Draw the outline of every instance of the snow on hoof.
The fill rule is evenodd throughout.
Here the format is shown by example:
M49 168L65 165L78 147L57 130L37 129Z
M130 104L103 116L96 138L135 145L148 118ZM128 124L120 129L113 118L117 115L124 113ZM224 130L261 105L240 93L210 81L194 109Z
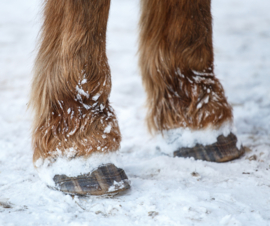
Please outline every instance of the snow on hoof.
M99 166L98 168L91 173L80 175L76 177L68 177L65 175L55 175L53 179L56 185L55 189L59 190L67 194L74 195L109 195L116 194L120 192L124 191L130 188L130 185L127 177L123 169L118 168L113 164L109 163L109 164Z
M244 153L244 149L242 145L239 150L237 147L237 137L232 133L231 133L226 137L222 135L221 135L217 138L217 142L213 143L214 144L204 146L199 144L196 144L196 146L192 148L182 148L174 152L174 157L194 157L195 160L204 160L214 162L226 162L235 159L239 157Z

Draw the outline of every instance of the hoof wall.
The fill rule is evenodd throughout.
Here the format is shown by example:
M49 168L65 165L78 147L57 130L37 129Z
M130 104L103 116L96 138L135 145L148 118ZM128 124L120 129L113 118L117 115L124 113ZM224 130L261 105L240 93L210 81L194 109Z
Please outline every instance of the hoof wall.
M244 153L244 149L242 146L239 150L236 145L237 141L237 137L232 133L231 133L226 137L225 138L222 134L217 138L217 142L210 145L202 146L204 145L197 144L195 147L191 148L182 148L174 152L174 157L182 157L186 158L190 157L194 157L195 160L204 160L214 162L225 162L238 158Z
M65 175L55 175L53 179L56 185L55 189L71 195L79 195L83 196L90 195L111 195L119 193L126 190L130 188L130 185L127 177L123 169L118 168L112 164L100 165L96 170L91 173L80 175L76 177L68 177Z

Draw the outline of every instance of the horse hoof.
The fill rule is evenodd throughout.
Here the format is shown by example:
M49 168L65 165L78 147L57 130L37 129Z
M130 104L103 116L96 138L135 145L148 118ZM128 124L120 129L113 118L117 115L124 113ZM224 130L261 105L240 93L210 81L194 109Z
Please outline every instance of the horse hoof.
M181 148L178 150L174 152L174 157L182 157L186 158L190 157L194 157L195 160L204 160L214 162L225 162L238 158L245 152L243 147L242 145L240 149L238 149L236 144L237 142L237 137L232 133L231 133L226 137L225 138L222 134L217 138L217 142L213 143L214 144L204 146L199 144L196 144L196 146L191 148Z
M56 185L55 189L67 194L74 195L79 195L83 196L90 195L111 195L119 193L126 190L130 188L130 185L127 177L123 169L118 168L113 164L109 163L109 164L99 166L97 169L90 173L77 176L78 177L69 177L65 175L55 175L53 179Z

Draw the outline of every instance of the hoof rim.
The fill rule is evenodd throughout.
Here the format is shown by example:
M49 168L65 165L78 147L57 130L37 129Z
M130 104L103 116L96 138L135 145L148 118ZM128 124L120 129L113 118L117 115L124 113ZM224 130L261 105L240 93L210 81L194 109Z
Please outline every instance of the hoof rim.
M109 163L109 164L99 166L97 169L90 173L77 176L78 177L69 177L65 175L55 175L53 179L55 183L55 187L53 189L61 191L66 194L73 195L85 196L90 195L114 195L129 189L130 187L130 183L123 169L118 168L113 164Z
M222 135L221 135L217 138L217 142L213 143L214 144L204 146L199 144L191 148L181 148L178 150L174 152L174 157L183 157L185 158L192 157L196 160L202 160L214 162L226 162L238 158L245 152L243 146L241 146L239 150L237 147L237 137L232 133L231 133L226 137Z

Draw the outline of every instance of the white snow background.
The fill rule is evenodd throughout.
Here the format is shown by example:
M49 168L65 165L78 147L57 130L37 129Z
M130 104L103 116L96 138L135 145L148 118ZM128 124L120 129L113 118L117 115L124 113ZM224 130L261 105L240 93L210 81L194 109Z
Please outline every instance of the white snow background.
M112 0L107 37L109 62L111 67L113 87L110 100L116 111L123 136L123 140L119 159L131 181L132 189L124 195L111 198L93 197L85 198L71 197L49 189L40 180L32 165L32 155L30 131L31 117L30 111L26 111L31 82L33 62L36 52L34 50L41 23L40 16L41 0L0 0L0 226L52 225L59 226L147 225L224 226L270 226L270 157L269 152L270 138L270 0L213 0L212 8L214 20L214 38L216 74L224 86L229 102L233 105L235 122L239 137L251 150L241 158L228 163L219 164L189 159L172 158L155 145L158 138L152 138L147 132L144 120L146 110L144 106L146 96L143 89L137 65L137 51L139 8L139 0Z

